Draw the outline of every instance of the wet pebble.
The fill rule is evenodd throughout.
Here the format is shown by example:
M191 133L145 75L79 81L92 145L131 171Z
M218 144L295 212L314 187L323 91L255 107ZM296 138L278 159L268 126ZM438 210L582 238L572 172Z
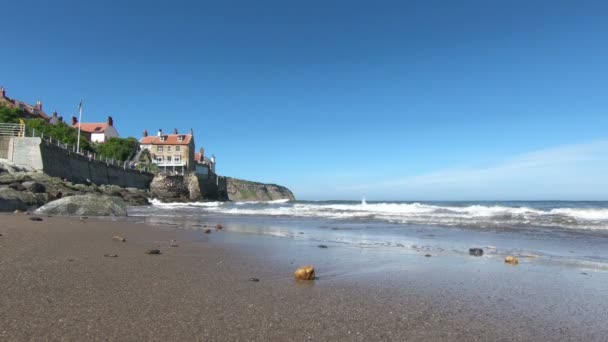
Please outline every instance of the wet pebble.
M326 245L318 245L318 248L324 248L325 249L329 247Z
M222 230L223 228L224 227L220 224L218 224L214 227L218 230Z
M430 257L433 255L429 254L425 254L425 257Z
M29 220L34 221L38 221L36 222L43 221L43 219L39 217L30 217Z
M249 281L254 282L259 282L260 280L260 279L252 277L253 278L249 278Z
M145 251L146 254L150 254L155 255L161 254L160 250L156 249L149 249Z
M469 254L473 256L483 256L483 249L479 248L470 248L469 250Z
M119 256L116 254L104 254L104 257L110 257L115 258Z
M204 233L209 234L212 232L211 229L206 229L204 232Z

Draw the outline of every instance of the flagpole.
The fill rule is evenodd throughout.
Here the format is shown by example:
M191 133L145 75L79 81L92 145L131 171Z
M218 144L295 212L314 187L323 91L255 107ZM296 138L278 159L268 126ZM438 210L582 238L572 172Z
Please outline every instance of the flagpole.
M77 153L80 153L80 139L81 131L82 113L82 97L81 100L79 104L79 115L78 126L77 145Z

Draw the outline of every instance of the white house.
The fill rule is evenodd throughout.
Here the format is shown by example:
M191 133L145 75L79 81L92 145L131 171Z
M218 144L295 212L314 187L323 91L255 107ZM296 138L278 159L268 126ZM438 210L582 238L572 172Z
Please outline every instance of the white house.
M80 127L81 131L90 134L91 138L89 139L93 142L102 143L108 141L109 138L116 137L120 137L116 129L113 124L113 120L111 116L108 116L106 123L78 123L78 120L74 117L72 117L72 126L76 128Z

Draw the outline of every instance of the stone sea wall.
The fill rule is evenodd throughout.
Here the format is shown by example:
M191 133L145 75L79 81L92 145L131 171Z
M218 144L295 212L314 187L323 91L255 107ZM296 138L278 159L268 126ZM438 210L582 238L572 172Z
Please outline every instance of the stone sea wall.
M77 154L38 138L12 138L9 154L13 163L29 167L41 171L50 176L69 180L74 183L93 183L99 185L115 185L126 188L148 189L154 175L149 173L113 165Z

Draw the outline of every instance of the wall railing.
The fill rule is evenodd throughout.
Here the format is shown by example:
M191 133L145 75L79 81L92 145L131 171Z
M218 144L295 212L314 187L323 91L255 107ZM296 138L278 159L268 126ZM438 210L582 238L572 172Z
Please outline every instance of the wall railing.
M155 173L146 165L137 163L130 161L123 161L101 156L94 152L88 151L81 148L78 152L77 147L74 145L64 143L57 139L47 134L47 135L40 131L36 131L35 129L22 124L16 124L21 130L19 134L11 135L17 137L38 137L49 144L54 145L66 150L70 153L74 153L89 159L89 161L97 161L125 169L130 169L144 172ZM13 124L0 124L0 133L3 130L2 125L15 125ZM11 131L7 127L6 132Z

